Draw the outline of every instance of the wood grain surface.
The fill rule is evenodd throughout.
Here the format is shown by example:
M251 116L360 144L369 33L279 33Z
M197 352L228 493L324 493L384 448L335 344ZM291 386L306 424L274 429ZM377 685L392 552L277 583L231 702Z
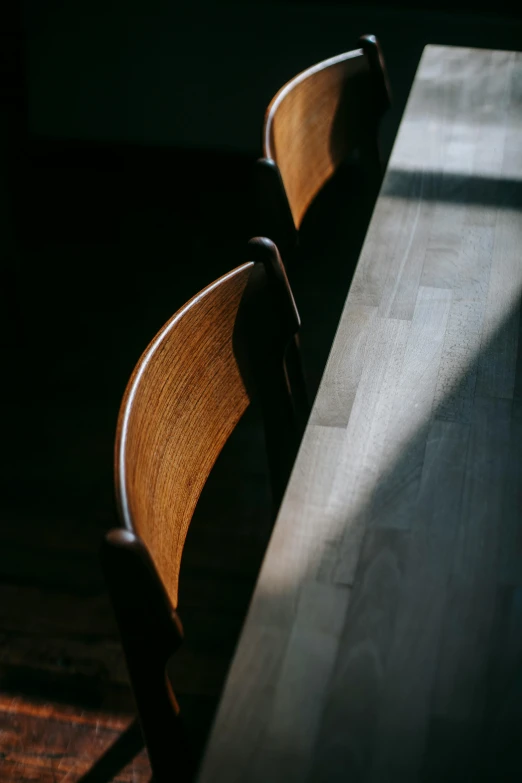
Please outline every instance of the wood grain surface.
M423 54L305 436L266 555L199 776L200 783L215 781L373 781L513 781L522 779L521 729L522 645L522 369L519 314L522 285L522 53L428 45Z

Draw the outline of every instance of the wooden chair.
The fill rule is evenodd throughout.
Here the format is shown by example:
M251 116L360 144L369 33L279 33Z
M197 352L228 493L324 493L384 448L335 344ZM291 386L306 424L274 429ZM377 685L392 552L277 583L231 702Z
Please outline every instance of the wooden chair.
M377 196L382 176L378 142L378 131L381 117L390 105L390 89L382 52L374 35L366 35L360 38L360 48L325 60L300 73L283 86L272 99L266 111L263 132L263 158L257 162L258 220L257 230L277 243L286 266L296 244L299 228L312 201L341 163L351 155L356 153L367 171L367 181Z
M108 532L102 550L102 565L116 615L141 726L156 783L192 780L196 768L174 694L166 673L167 662L182 642L184 632L177 612L180 565L186 536L197 501L217 457L254 395L258 397L263 418L273 494L276 505L281 500L305 423L299 395L289 385L284 363L286 348L293 342L299 327L299 317L277 249L269 240L258 238L249 242L249 260L204 289L166 323L141 357L128 384L120 410L115 449L115 474L118 506L123 527ZM137 726L133 723L113 754L109 751L83 780L100 780L105 770L112 774L143 746Z
M256 232L271 238L278 246L310 331L303 334L308 396L313 399L317 390L347 289L347 271L354 268L359 249L360 227L368 222L382 179L382 168L378 140L378 133L381 117L390 105L390 90L383 56L375 36L367 35L360 38L360 48L325 60L298 74L277 92L266 110L263 132L263 156L256 164L257 214ZM332 262L319 274L316 262L307 281L295 275L291 267L296 254L299 230L310 205L342 163L348 159L355 160L364 171L357 184L357 207L352 203L349 214L357 231L352 232L353 247L344 250L343 274L335 273ZM286 359L290 379L302 377L301 353L296 342ZM322 313L307 305L312 288L316 292L312 299L322 299ZM328 238L322 232L320 252L324 253ZM343 296L332 301L331 288L338 289ZM319 296L319 286L323 287L324 295ZM322 328L316 328L318 317Z

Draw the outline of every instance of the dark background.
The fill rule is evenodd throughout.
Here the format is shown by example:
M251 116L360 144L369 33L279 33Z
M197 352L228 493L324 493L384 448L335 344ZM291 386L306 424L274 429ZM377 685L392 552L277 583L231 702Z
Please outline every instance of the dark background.
M0 495L0 724L6 744L0 748L0 779L55 781L53 763L66 770L80 759L85 768L100 752L75 746L81 729L68 723L79 709L129 710L125 672L96 554L105 530L116 523L112 477L112 448L119 404L134 363L163 322L198 290L245 259L245 244L254 228L251 194L252 164L261 152L260 139L264 110L273 95L286 80L312 63L355 47L361 33L376 33L384 52L393 92L393 105L382 126L383 158L389 155L422 50L427 42L520 51L522 43L522 9L486 0L355 5L345 2L193 2L187 5L165 0L28 0L3 4L0 14L0 215L2 374L2 457ZM223 567L226 578L219 589L207 577L216 546L215 532L201 534L186 580L189 609L183 618L205 650L209 638L198 632L204 584L228 637L206 665L219 682L229 660L270 528L261 516L267 501L259 487L259 459L253 455L244 481L223 469L220 515L225 520L231 503L244 520L239 558ZM308 226L311 262L322 252L321 213L317 209ZM92 720L98 742L109 743L111 728L99 716ZM25 749L22 761L10 761L13 747ZM37 706L52 704L55 724ZM57 700L74 710L56 715ZM25 720L12 715L27 703ZM355 244L362 242L365 226L361 226ZM46 755L37 777L31 772Z
M447 2L360 3L336 2L321 3L250 0L237 4L208 0L184 4L165 0L78 0L71 4L61 0L25 1L30 97L30 125L32 132L51 136L160 145L178 145L208 149L259 152L260 117L270 97L286 79L310 63L352 47L363 30L376 33L382 42L396 94L396 108L390 124L395 130L422 47L428 42L514 49L520 41L520 5L514 3L509 19L507 2L458 0Z
M507 49L521 48L522 19L502 16L503 3L454 1L451 12L436 10L434 2L358 6L347 3L273 2L196 2L185 5L165 0L26 0L4 13L3 42L11 41L10 68L4 78L4 190L10 215L5 233L4 337L9 407L6 437L3 502L16 518L30 502L41 512L69 514L71 501L88 513L108 516L112 501L112 436L119 400L135 361L159 326L195 291L243 259L243 245L252 230L250 188L251 164L259 154L263 113L271 97L288 78L312 63L355 46L360 33L374 32L382 44L393 92L393 106L382 127L383 154L388 157L423 47L427 42Z

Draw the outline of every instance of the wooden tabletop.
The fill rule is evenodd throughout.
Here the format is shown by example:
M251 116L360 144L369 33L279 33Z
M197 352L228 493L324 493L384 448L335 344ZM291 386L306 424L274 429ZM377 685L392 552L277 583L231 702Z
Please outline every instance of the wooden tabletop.
M522 780L522 369L519 315L522 277L522 53L430 46L424 51L308 427L267 552L200 774L199 783L334 782Z

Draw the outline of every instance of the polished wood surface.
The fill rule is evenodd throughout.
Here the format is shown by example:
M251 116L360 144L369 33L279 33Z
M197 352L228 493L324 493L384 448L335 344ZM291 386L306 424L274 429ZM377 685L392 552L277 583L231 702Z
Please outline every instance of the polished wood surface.
M369 166L368 176L374 177L377 189L380 182L380 173L377 135L381 117L390 104L390 91L383 56L375 35L366 35L359 40L360 48L336 56L312 66L294 77L277 92L267 109L263 129L263 157L257 164L260 231L274 240L282 249L284 260L294 232L299 229L306 211L317 194L343 161L356 150Z
M199 293L166 324L144 353L129 382L120 411L115 450L115 473L118 504L124 525L141 539L151 556L172 607L177 608L179 575L184 544L190 522L205 482L224 445L256 393L261 397L261 404L269 402L266 418L268 449L278 454L270 460L275 473L274 484L279 490L281 481L277 472L286 469L287 480L293 453L298 443L291 391L286 384L284 368L285 353L299 327L299 318L276 247L269 240L257 239L249 242L248 251L259 263L249 260ZM275 386L286 417L279 416L274 393L269 400L265 388ZM278 438L272 436L272 417L276 417ZM252 333L255 318L257 329L255 342ZM285 428L285 418L291 422Z
M178 606L178 585L183 547L190 522L199 496L216 458L250 401L233 352L232 337L239 304L251 270L251 264L247 264L197 296L166 325L140 361L128 386L119 419L115 461L118 500L125 525L139 536L152 554L155 566L173 607ZM203 390L201 396L194 393L199 387ZM213 358L217 355L223 358L217 363Z
M522 671L522 494L522 363L520 343L522 160L522 54L429 45L424 51L312 414L268 549L200 773L199 783L214 781L436 781L516 781L522 777L520 686Z

